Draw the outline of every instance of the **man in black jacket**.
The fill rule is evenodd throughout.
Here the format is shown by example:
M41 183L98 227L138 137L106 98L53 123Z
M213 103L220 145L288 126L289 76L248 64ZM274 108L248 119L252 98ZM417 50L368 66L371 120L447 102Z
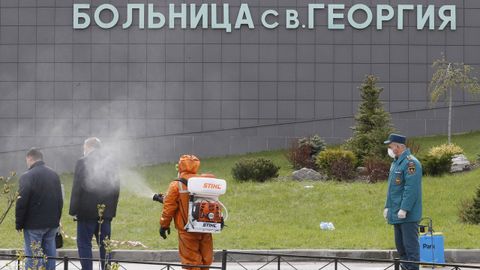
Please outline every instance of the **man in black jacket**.
M19 195L16 204L16 230L19 231L23 230L25 246L25 255L30 256L40 256L43 254L47 256L47 262L36 259L27 258L26 263L26 269L36 269L44 266L48 270L55 270L55 260L50 258L56 256L55 236L58 228L63 206L63 201L60 180L56 172L46 166L43 160L43 155L39 150L32 148L26 153L26 162L29 169L20 177L19 184ZM38 262L34 266L34 261Z
M84 141L84 157L78 160L76 164L70 204L69 214L73 216L77 219L77 244L79 257L82 258L81 262L82 270L92 270L92 246L91 242L94 235L100 248L100 254L102 269L104 269L106 258L104 243L105 236L110 238L111 232L111 221L115 216L120 190L117 169L111 155L107 155L101 148L101 143L98 138L92 137ZM104 210L98 209L103 207L104 205Z

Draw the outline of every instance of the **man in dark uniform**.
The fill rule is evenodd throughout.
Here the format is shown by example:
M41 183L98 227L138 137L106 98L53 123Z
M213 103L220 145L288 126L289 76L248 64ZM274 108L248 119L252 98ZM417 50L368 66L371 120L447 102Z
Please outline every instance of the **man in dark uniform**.
M69 214L77 218L77 242L78 252L81 259L82 270L92 270L92 246L91 242L94 234L100 249L100 254L102 269L104 269L106 257L106 253L104 245L104 240L106 237L110 238L111 232L111 221L116 216L116 212L120 190L117 169L114 162L111 161L112 157L107 155L101 148L101 143L98 138L92 137L84 141L84 157L77 161L75 169L74 178L72 189ZM104 204L104 211L99 211L99 208Z
M55 236L58 228L63 206L63 200L59 176L50 168L46 166L43 160L43 155L39 150L32 148L26 153L26 162L29 169L20 177L19 184L19 195L16 204L16 227L17 231L23 230L26 256L38 256L47 255L47 260L46 264L42 259L35 259L27 258L25 267L28 269L39 269L55 270L55 260L49 257L56 257L56 253ZM34 265L33 260L39 262Z
M398 134L390 134L389 139L383 143L388 144L388 155L394 159L391 165L388 182L388 188L387 197L384 209L384 216L388 223L394 225L395 241L397 250L401 260L415 261L419 261L419 257L418 224L422 217L422 168L420 162L414 157L406 146L406 137ZM401 269L414 270L419 270L418 264L404 264Z

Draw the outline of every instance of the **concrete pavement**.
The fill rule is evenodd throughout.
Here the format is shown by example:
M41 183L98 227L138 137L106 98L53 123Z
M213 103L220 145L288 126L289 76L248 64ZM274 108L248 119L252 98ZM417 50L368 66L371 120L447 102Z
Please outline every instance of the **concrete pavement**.
M260 269L265 270L276 270L280 269L289 270L317 270L321 269L330 270L334 270L335 266L326 262L292 262L288 263L284 262L281 264L281 268L279 268L276 262L268 264L256 262L252 262L234 263L232 262L227 265L227 270L256 270ZM363 263L344 262L337 265L339 270L345 269L358 270L387 270L389 269L394 270L393 265L386 263ZM120 270L150 270L167 269L165 266L140 264L120 263ZM0 261L0 269L17 269L16 261L5 267L8 261ZM68 265L68 269L80 269L80 263L77 261L71 261ZM56 270L63 270L65 268L62 262L57 262ZM175 266L168 268L171 270L181 270L180 266ZM444 267L440 268L433 268L437 270L443 270L452 269L452 267ZM98 263L94 263L94 269L99 269ZM216 263L212 265L220 268L220 264ZM433 269L429 267L422 267L422 269ZM469 268L460 268L464 270ZM476 265L480 268L480 265Z

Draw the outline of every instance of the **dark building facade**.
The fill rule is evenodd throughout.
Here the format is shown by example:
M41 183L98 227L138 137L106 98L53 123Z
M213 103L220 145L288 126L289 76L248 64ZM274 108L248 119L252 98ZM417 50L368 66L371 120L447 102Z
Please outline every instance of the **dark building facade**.
M318 134L330 142L340 142L352 135L353 117L360 101L358 88L367 74L377 75L384 90L381 97L398 131L411 136L442 134L447 131L447 110L443 102L433 106L429 103L428 84L432 75L432 62L444 55L451 62L463 62L480 70L480 1L473 0L441 1L351 1L256 0L234 1L178 1L74 0L0 0L0 175L23 167L25 149L35 146L45 149L48 164L60 171L72 171L75 160L82 154L81 145L88 136L96 136L109 143L114 142L139 165L176 160L181 153L195 153L201 157L214 156L287 148L292 138ZM453 133L480 129L480 100L461 91L454 91ZM132 10L132 26L126 23ZM229 13L225 16L225 3Z

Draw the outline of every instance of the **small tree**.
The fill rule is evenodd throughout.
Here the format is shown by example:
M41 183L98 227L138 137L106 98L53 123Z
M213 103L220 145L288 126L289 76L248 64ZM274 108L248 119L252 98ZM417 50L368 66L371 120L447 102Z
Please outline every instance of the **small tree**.
M2 224L6 217L16 201L18 196L18 192L15 191L13 182L15 182L16 178L16 172L12 171L8 177L6 177L0 176L0 199L1 199L5 198L6 202L6 204L5 209L2 210L0 214L0 225Z
M477 78L471 75L474 69L470 66L463 63L454 63L447 61L443 54L442 58L435 61L432 66L434 71L429 87L430 95L430 100L433 104L437 102L442 98L447 100L449 110L448 117L448 143L451 144L451 132L452 110L452 91L456 89L469 92L474 94L480 92L480 86Z
M386 158L386 146L382 143L394 129L391 124L389 113L384 110L382 104L379 100L380 95L384 88L377 87L376 84L378 80L374 75L367 75L364 82L360 88L362 101L359 107L358 112L355 116L356 126L352 128L353 130L353 136L347 143L348 148L354 152L358 159L362 161L367 157L373 156L374 157Z

